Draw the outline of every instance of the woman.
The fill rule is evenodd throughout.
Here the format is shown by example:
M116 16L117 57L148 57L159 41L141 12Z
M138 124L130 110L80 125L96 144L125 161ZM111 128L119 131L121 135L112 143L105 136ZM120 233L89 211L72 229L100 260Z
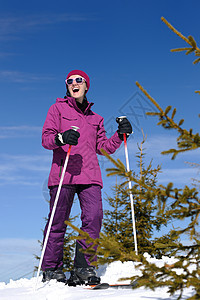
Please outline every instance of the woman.
M123 119L114 135L109 140L106 136L102 117L92 111L91 108L93 104L87 101L86 94L90 87L90 80L87 74L80 70L73 70L68 74L66 79L67 95L65 98L58 98L55 103L49 109L44 125L42 133L42 143L43 147L53 151L53 159L48 184L50 191L50 207L49 220L51 214L57 191L64 162L69 145L73 145L71 151L53 222L50 233L42 265L43 275L43 281L54 279L58 281L65 281L65 275L62 270L63 266L63 247L66 228L65 219L68 221L75 193L77 193L80 202L81 212L82 230L86 232L94 239L98 238L101 227L103 215L101 193L102 185L101 171L98 163L97 154L101 154L101 148L107 151L108 154L112 154L121 145L123 138L123 133L129 134L133 132L131 125L127 119ZM98 282L94 267L90 266L89 256L82 253L78 250L87 248L87 244L83 240L76 242L76 250L74 262L74 269L68 282L70 285L77 284L82 282L91 281L91 277ZM75 132L71 127L76 125L79 129ZM48 226L48 222L44 231L44 237Z

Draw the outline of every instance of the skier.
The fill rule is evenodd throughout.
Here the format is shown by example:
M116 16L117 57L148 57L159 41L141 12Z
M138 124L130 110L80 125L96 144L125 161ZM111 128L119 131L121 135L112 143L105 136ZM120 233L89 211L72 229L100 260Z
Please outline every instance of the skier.
M79 199L81 210L81 218L82 224L81 229L86 232L94 239L98 238L101 227L103 217L101 191L103 185L102 181L100 168L98 162L97 154L101 154L101 147L110 155L118 149L122 142L124 133L128 135L133 132L130 122L125 118L118 124L118 129L111 138L107 139L103 123L103 118L91 110L93 104L87 101L86 94L90 87L90 78L86 73L80 70L73 70L67 75L66 82L67 92L65 98L56 98L56 103L51 106L47 114L42 133L42 143L43 147L53 151L53 158L48 182L48 186L50 190L50 211L44 233L44 238L46 233L60 179L64 162L69 145L72 145L71 152L68 163L56 210L50 232L42 264L43 276L43 282L53 279L60 281L66 280L63 270L63 253L64 237L66 230L65 220L69 219L71 209L75 193L77 193ZM74 264L74 268L68 281L68 285L75 285L80 283L93 281L100 282L100 280L96 275L96 271L89 260L90 256L79 251L88 247L84 240L76 241L76 246ZM77 131L73 130L72 126L80 127Z

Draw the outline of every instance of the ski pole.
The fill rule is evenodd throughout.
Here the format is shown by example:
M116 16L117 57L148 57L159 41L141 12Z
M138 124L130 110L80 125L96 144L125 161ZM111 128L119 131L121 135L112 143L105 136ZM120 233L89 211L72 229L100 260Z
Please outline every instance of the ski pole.
M57 192L52 211L48 226L42 250L41 256L37 273L37 275L35 289L36 290L38 282L39 275L46 248L49 236L51 227L55 213L61 189L64 178L64 177L68 163L69 158L71 150L72 145L69 145L69 147L67 153L67 154L63 168L63 169ZM79 128L80 127L72 126L71 126L73 130L77 131Z
M132 217L133 233L134 237L135 251L136 255L138 255L137 241L136 230L135 219L134 206L133 195L131 191L132 189L132 184L130 178L129 180L129 191L131 206ZM125 154L126 162L127 172L131 171L130 170L130 168L128 154L127 142L126 133L123 133L124 142ZM117 120L118 123L122 121L127 116L120 116L122 117L118 117Z

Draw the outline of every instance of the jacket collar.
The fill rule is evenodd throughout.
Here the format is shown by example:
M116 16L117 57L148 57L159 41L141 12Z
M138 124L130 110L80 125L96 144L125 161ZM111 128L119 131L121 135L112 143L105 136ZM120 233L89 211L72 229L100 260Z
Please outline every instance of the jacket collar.
M75 98L71 97L66 97L65 102L67 102L69 106L73 107L75 109L79 112L81 111L82 114L82 111L78 108ZM91 103L87 101L88 103L88 105L84 112L84 114L88 113L91 108L94 104L92 101Z

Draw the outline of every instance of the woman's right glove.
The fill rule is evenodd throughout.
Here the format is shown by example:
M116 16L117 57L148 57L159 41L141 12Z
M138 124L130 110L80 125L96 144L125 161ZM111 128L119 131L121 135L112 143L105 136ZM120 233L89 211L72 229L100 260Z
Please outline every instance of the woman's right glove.
M80 133L79 132L72 129L70 129L68 130L63 133L58 133L55 138L55 142L57 146L63 146L67 144L72 145L77 145L78 143L78 138L80 137Z

